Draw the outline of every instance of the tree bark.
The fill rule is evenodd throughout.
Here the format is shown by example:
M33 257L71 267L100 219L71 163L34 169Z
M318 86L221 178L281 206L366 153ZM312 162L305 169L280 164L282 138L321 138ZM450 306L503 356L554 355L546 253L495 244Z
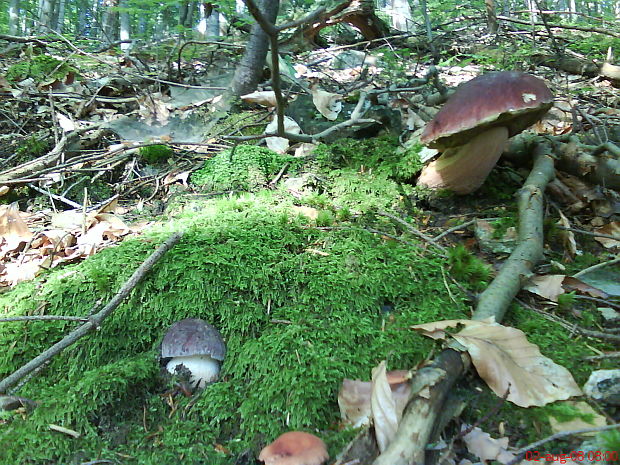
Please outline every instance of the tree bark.
M233 93L238 96L246 94L255 90L261 78L269 45L269 38L257 22L252 27L250 37L244 54L236 69L231 86ZM279 6L279 0L261 0L259 7L261 11L268 21L275 24Z
M488 32L491 34L496 34L498 30L498 24L497 19L496 8L494 0L485 0L486 9L487 17L487 22Z
M19 0L10 0L9 9L9 35L17 36L19 32Z

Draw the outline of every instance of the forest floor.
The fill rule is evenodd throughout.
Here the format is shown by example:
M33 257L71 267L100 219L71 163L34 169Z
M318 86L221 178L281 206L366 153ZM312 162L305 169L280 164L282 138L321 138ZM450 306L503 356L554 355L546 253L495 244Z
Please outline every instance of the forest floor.
M413 330L412 326L446 320L468 320L485 290L518 243L519 210L515 199L531 169L531 160L517 157L502 161L478 192L463 196L432 192L414 185L425 151L417 138L433 110L417 99L437 89L417 90L430 68L413 60L414 43L401 43L398 49L380 48L368 53L323 50L289 63L290 95L300 94L287 110L307 134L341 123L359 102L361 88L373 95L367 115L378 122L343 129L319 145L297 144L279 154L260 145L273 111L245 101L222 107L216 99L233 68L214 76L200 67L225 69L230 57L187 47L179 71L189 82L215 89L170 85L156 77L158 50L140 57L142 65L111 53L88 53L64 61L53 48L35 53L22 48L4 62L3 91L12 93L2 104L3 193L0 316L0 376L5 378L68 334L110 301L134 271L169 235L181 230L185 234L101 325L5 392L0 413L0 464L165 463L251 464L262 447L287 430L305 430L321 436L334 459L358 433L339 411L339 393L344 379L370 380L372 370L386 359L389 370L416 370L442 349L438 343ZM616 191L561 170L546 194L543 255L501 324L517 329L582 387L594 370L616 368L619 318L618 263L620 198ZM432 439L450 464L479 456L498 444L507 454L555 432L619 422L618 409L587 397L522 408L495 395L473 370L455 384L450 402L454 407L441 437ZM554 137L577 134L588 147L620 143L620 101L611 81L572 75L525 63L524 51L517 64L545 79L557 97L555 107L532 131ZM219 380L194 394L178 388L179 380L164 373L159 348L167 327L187 317L203 319L219 329L228 347ZM450 88L487 70L518 66L496 58L510 54L510 44L502 43L450 55L438 67L440 80ZM344 111L334 122L321 117L334 103L313 105L303 88L309 81L341 96ZM582 436L571 435L544 445L544 450L555 455L585 448ZM477 449L460 436L471 424L491 435ZM620 441L609 432L587 446L597 451ZM102 64L115 66L121 72L99 72ZM375 92L391 85L404 90ZM509 445L494 439L507 436ZM35 319L53 315L59 320Z

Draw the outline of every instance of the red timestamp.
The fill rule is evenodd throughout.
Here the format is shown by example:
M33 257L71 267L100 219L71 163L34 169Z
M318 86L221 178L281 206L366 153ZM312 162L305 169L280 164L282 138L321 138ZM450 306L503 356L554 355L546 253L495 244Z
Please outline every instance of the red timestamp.
M562 454L553 454L544 452L540 452L535 450L531 450L526 452L525 456L526 460L550 462L563 464L567 463L567 460L579 461L600 462L604 461L609 462L618 460L619 456L619 451L604 451L600 450L596 451L585 451L577 450Z

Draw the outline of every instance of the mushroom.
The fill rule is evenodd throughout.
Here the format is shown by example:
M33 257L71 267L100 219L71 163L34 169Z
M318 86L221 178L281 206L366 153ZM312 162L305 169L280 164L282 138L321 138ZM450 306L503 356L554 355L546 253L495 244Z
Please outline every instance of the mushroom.
M459 86L443 107L426 126L421 136L421 142L444 153L439 158L433 161L424 168L418 180L418 184L433 189L447 189L459 194L469 194L481 186L501 155L509 138L523 131L541 118L553 104L553 95L541 79L525 73L510 71L508 72L492 72L473 79Z
M263 448L259 456L259 460L263 461L266 465L322 465L329 457L325 444L321 439L309 433L297 431L293 431L282 434L274 442Z
M206 384L213 382L218 378L220 367L220 362L224 360L226 347L221 335L216 328L200 319L188 318L177 322L171 326L164 337L161 347L161 360L170 359L166 364L166 368L169 373L173 374L183 371L183 367L189 371L191 385L200 388L204 388Z

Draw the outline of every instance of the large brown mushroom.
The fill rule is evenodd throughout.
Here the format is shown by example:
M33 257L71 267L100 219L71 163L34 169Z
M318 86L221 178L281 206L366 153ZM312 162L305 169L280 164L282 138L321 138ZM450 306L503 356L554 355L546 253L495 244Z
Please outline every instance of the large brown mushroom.
M218 379L220 368L220 362L225 359L226 347L221 335L216 328L200 319L189 318L177 322L171 326L164 337L161 347L161 358L166 364L167 371L173 374L177 373L184 367L189 372L191 385L202 388L207 384Z
M292 431L283 434L277 438L274 442L263 448L259 456L259 460L263 461L266 465L322 465L329 457L325 444L321 439L309 433L297 431Z
M510 71L488 73L473 79L461 85L432 120L426 126L420 139L423 143L442 152L441 156L426 166L418 179L418 184L433 189L447 189L459 194L469 194L481 186L501 155L509 138L519 133L539 120L553 104L553 95L541 79L525 73Z

